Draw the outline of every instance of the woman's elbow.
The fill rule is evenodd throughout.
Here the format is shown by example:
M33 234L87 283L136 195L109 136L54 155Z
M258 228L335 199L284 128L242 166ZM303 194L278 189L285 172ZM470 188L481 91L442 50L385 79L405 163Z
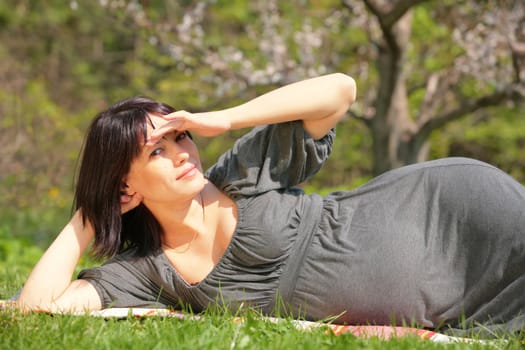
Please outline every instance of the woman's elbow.
M347 109L353 104L356 99L357 92L357 88L355 80L350 76L343 73L334 73L334 77L337 81L338 90L339 94L339 98L341 99L341 103L345 104Z

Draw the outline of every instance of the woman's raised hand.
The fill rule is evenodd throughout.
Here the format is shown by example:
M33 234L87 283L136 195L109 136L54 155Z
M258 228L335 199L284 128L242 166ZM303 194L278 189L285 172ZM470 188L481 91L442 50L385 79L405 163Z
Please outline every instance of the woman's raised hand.
M155 118L155 120L160 119L164 120L155 124L155 128L152 132L148 140L147 144L152 145L166 134L176 130L179 131L189 131L197 135L206 137L215 136L229 130L231 126L229 121L225 118L222 118L219 112L192 113L182 110Z

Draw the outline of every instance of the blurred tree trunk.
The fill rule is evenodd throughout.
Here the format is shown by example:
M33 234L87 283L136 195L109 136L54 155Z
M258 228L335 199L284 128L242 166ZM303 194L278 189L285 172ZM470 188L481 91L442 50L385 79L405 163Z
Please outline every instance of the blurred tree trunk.
M375 114L368 123L373 139L373 173L378 174L390 169L404 164L410 150L406 147L413 125L409 116L408 99L406 85L406 78L403 66L410 37L412 19L411 12L407 11L389 30L384 42L378 44L378 50L377 67L379 78L378 92L375 102Z

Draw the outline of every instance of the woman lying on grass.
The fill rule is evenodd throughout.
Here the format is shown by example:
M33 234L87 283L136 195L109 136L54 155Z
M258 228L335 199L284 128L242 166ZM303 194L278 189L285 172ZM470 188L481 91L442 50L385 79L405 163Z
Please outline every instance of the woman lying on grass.
M87 136L75 196L77 211L33 270L19 297L19 307L52 311L93 310L110 307L191 307L196 313L217 302L235 310L242 304L271 315L281 304L294 315L316 321L338 315L336 322L355 324L409 324L423 327L472 328L478 326L515 331L525 328L525 188L497 168L471 159L453 158L427 162L389 171L356 190L333 193L325 197L304 194L297 186L319 171L329 156L335 136L334 128L357 96L354 79L342 74L331 74L285 86L236 107L218 111L192 114L146 98L133 98L120 102L95 117ZM229 130L257 126L245 135L206 172L202 171L197 147L189 134L213 137ZM74 282L70 279L79 258L91 241L96 255L110 258L103 266L82 271Z

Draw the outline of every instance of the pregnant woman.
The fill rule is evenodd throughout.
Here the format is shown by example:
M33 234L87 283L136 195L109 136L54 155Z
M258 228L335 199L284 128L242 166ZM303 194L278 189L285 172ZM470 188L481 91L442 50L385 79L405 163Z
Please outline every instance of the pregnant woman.
M314 175L329 157L335 137L335 128L357 96L354 79L342 74L330 74L281 87L240 105L228 109L192 114L140 96L119 102L95 117L88 131L75 193L76 213L41 258L25 284L17 303L22 308L54 311L93 310L110 307L180 307L188 304L196 312L218 303L234 309L249 306L270 315L281 307L298 317L316 321L337 315L336 322L386 325L405 324L444 329L472 329L479 326L492 330L518 331L525 328L525 188L502 171L486 163L464 158L449 158L412 165L387 172L359 188L326 195L306 194L297 186ZM226 131L254 126L207 170L203 172L192 134L213 138ZM76 280L70 280L79 258L92 241L95 254L109 259L101 266L82 271Z

